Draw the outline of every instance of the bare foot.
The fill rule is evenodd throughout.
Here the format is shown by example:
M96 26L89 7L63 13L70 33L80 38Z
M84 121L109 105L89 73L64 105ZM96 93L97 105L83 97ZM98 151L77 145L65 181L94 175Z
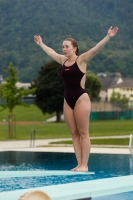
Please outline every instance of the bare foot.
M88 167L86 166L82 166L82 165L78 167L73 171L80 172L88 172Z
M70 170L72 171L76 171L80 166L78 164L78 166Z

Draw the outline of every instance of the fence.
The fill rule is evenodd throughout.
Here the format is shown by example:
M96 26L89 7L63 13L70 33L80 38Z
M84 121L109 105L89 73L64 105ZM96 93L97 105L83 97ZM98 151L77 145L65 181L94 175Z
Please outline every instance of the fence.
M133 119L133 108L126 108L123 106L124 107L114 104L113 104L109 102L100 102L102 101L98 102L92 101L91 107L91 111L90 120L102 120L119 119Z

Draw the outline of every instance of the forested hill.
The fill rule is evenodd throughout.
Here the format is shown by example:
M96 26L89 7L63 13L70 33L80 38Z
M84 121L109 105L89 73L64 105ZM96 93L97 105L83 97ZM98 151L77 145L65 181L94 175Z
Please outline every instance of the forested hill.
M45 44L53 48L59 53L61 53L62 41L67 37L73 37L79 42L80 53L84 52L92 47L106 35L107 31L111 25L119 27L119 31L116 37L112 38L109 42L95 57L88 65L88 69L95 73L100 72L114 72L118 71L122 73L123 77L133 77L133 4L133 0L0 0L0 74L5 75L3 71L7 68L11 61L16 69L17 67L19 71L19 77L21 81L30 81L38 76L38 72L41 66L51 59L34 43L33 36L37 34L41 35Z

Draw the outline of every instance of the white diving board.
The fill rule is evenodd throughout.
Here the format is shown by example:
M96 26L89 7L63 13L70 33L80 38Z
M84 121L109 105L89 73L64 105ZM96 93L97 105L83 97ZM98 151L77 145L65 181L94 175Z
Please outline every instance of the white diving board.
M39 171L0 171L0 178L18 177L29 177L33 176L31 177L38 176L56 176L65 175L63 176L72 175L91 175L96 173L92 172L78 172L63 170L41 170Z
M55 185L42 187L26 189L19 190L6 192L1 192L0 195L0 200L9 200L18 200L20 196L27 192L37 190L45 192L51 199L52 200L73 200L87 198L91 197L92 199L96 197L100 197L108 195L116 194L120 193L133 191L133 175L128 175L130 176L126 176L111 178L102 179L87 181L78 182L65 184Z

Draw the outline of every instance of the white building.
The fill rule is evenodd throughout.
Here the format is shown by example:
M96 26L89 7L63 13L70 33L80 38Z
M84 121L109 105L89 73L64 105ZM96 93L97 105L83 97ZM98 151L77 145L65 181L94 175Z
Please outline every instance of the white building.
M16 85L17 88L22 88L22 87L26 89L29 89L31 87L31 83L27 83L17 82Z
M107 78L100 78L100 79L102 83L102 89L100 93L101 101L110 101L110 98L113 92L117 92L121 94L121 95L126 97L129 98L129 106L133 108L133 79L117 77L111 78L105 77Z

